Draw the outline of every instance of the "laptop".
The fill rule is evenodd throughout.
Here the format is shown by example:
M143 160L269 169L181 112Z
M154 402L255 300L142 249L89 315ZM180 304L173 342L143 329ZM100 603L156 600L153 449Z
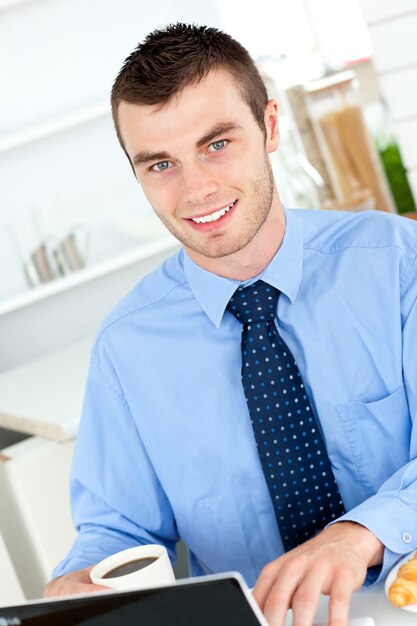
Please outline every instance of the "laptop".
M179 580L175 585L144 590L100 592L59 598L29 601L8 607L0 607L0 626L198 626L268 626L240 573L227 573Z

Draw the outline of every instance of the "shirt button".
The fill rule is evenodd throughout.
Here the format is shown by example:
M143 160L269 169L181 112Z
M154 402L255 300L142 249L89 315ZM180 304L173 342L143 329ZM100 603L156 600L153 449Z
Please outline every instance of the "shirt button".
M402 540L407 544L411 543L412 539L412 535L410 533L406 532L405 531L402 535Z

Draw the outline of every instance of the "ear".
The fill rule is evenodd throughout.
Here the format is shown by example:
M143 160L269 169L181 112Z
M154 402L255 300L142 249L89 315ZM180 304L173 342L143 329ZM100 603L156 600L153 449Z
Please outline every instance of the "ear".
M268 101L265 111L265 117L264 117L266 132L266 148L268 153L274 152L278 148L279 144L280 137L279 133L278 114L278 104L276 100L272 99Z

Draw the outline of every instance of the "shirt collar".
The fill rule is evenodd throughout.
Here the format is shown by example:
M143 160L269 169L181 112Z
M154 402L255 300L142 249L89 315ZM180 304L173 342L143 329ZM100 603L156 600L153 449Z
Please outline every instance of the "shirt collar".
M219 327L226 307L232 295L240 285L250 284L259 279L263 280L274 287L287 296L293 304L296 299L302 276L303 252L303 241L302 222L295 216L296 211L285 211L286 225L284 236L280 247L266 268L257 276L247 281L240 281L227 278L214 274L202 268L193 262L184 251L184 273L195 298L216 327Z

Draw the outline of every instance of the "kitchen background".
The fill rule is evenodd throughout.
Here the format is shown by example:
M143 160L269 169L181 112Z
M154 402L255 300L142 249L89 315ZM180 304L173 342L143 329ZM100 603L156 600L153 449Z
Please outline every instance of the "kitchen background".
M280 101L282 139L279 152L272 157L281 197L287 206L356 210L371 209L399 212L416 218L417 164L417 0L258 0L256 5L229 0L208 0L198 5L190 0L161 0L156 4L125 0L0 0L0 345L0 603L39 595L55 562L63 556L73 536L68 509L67 480L92 337L102 317L140 277L178 247L155 218L133 176L113 130L108 101L111 85L125 57L150 30L176 20L221 27L242 42L255 58L273 96Z

